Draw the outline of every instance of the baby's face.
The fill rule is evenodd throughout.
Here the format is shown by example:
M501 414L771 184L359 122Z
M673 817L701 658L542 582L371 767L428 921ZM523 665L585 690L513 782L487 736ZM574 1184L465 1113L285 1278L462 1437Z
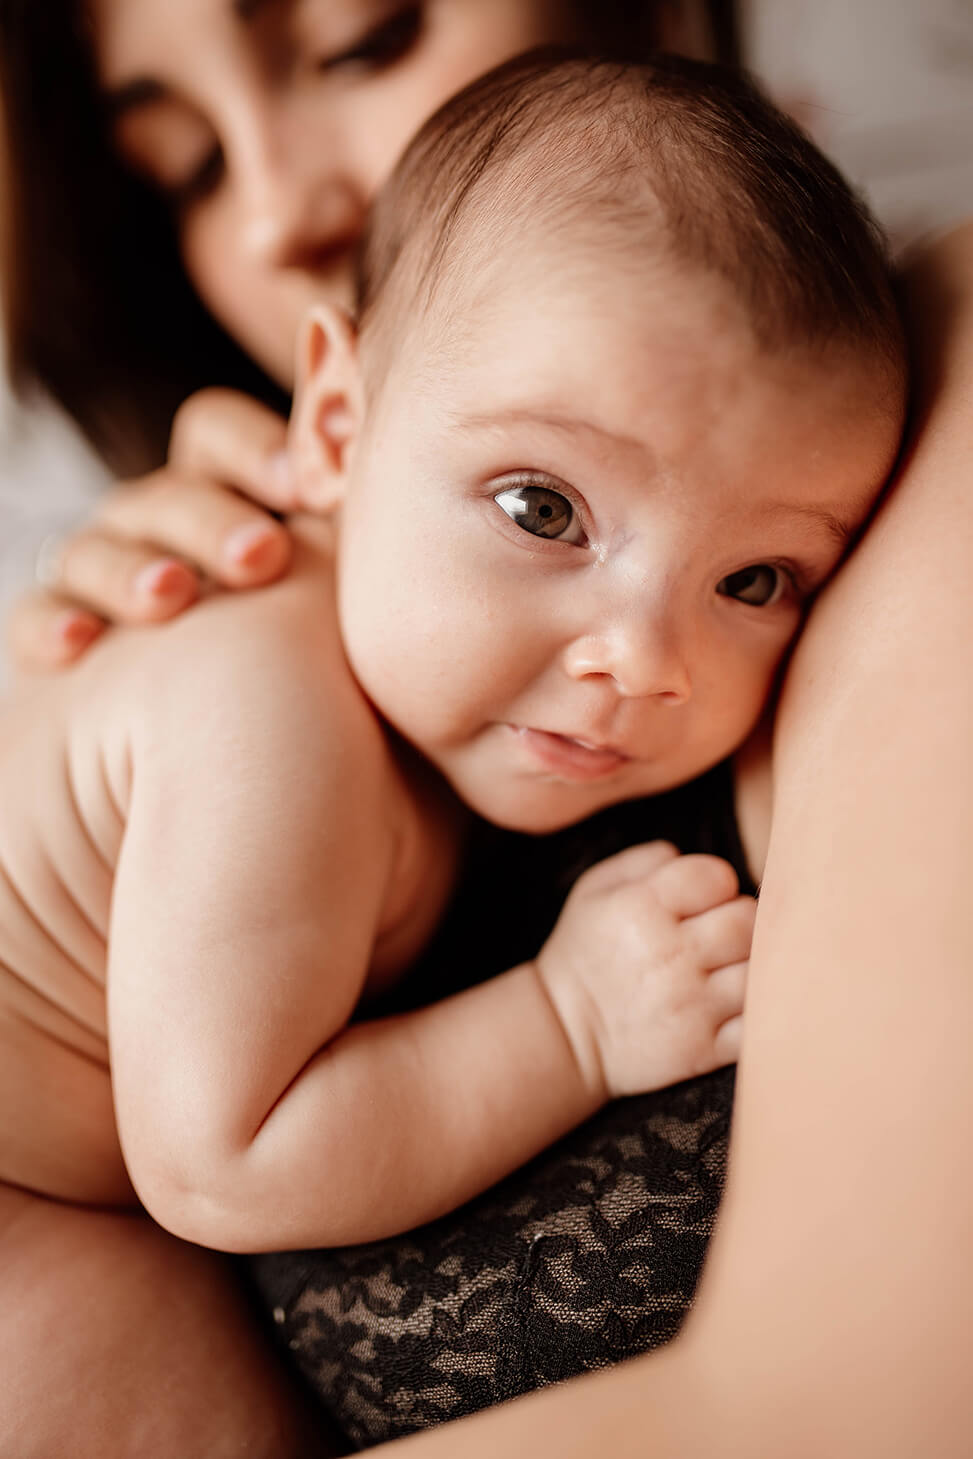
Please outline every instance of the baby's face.
M473 288L460 327L422 327L399 349L355 447L341 520L339 609L346 648L356 677L384 716L440 770L464 801L496 823L537 833L564 826L614 802L661 791L693 777L735 750L756 723L810 595L826 580L873 503L897 450L901 403L884 367L851 351L763 353L727 287L697 274L563 276L538 257Z

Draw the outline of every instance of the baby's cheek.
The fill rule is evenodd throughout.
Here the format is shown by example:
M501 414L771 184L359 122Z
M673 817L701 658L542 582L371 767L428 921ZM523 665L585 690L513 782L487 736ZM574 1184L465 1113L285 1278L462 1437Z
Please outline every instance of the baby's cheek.
M779 643L766 652L742 659L734 665L728 660L724 665L724 672L710 681L695 697L697 722L703 735L710 739L712 751L729 755L747 737L758 721L771 691L784 650Z

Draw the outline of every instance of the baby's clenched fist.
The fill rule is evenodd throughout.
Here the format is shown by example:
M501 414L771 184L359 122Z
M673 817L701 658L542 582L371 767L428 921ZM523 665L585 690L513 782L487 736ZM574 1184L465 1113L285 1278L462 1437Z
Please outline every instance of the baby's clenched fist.
M585 1082L596 1097L606 1099L644 1092L710 1071L737 1059L745 981L756 908L755 899L738 895L738 876L727 862L709 855L681 855L667 842L653 842L633 847L592 867L576 883L551 934L536 960L537 971L557 1012Z

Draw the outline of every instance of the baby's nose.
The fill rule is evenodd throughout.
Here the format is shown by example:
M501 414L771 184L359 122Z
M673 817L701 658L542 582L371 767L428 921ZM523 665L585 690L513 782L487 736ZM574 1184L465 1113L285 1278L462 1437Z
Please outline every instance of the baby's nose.
M564 667L571 677L579 680L601 677L610 679L621 696L628 698L654 698L673 706L685 703L691 695L691 679L687 654L671 624L645 620L613 625L603 631L581 635L569 645L564 656Z

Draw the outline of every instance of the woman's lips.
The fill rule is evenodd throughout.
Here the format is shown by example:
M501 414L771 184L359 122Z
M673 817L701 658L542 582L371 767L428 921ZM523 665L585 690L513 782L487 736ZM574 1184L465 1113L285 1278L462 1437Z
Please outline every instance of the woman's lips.
M596 746L581 740L546 731L511 725L510 728L533 759L561 778L582 781L599 779L611 775L628 762L630 757L612 748Z

